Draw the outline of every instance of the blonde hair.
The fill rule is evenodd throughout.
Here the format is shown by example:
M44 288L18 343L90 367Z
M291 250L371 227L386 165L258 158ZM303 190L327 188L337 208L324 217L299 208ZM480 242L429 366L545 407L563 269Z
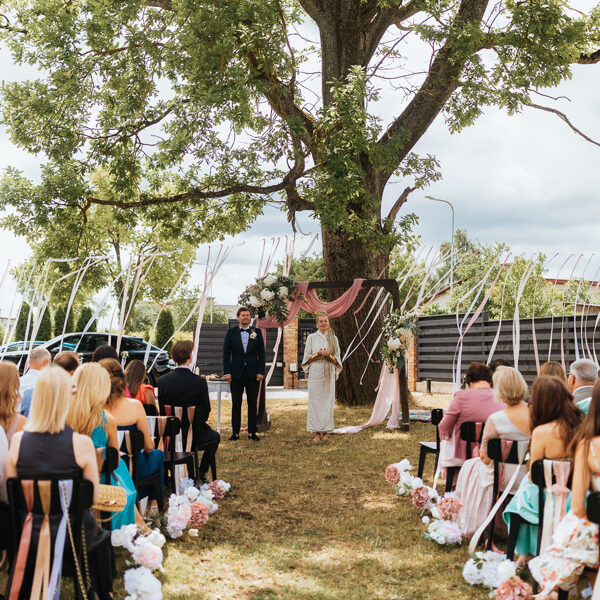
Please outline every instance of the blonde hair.
M339 349L335 335L330 326L326 333L326 340L327 338L329 352L334 355L338 353ZM320 317L326 317L329 322L329 317L326 311L322 309L320 309L315 312L315 321L317 322Z
M496 399L508 405L515 405L524 400L527 394L527 385L521 373L513 367L502 366L497 368L493 376L493 385Z
M70 375L63 369L57 366L50 366L42 371L38 377L34 391L28 419L24 429L29 432L52 433L58 433L64 430L70 403L72 383Z
M16 413L16 407L20 398L19 387L20 389L20 382L18 369L16 365L9 361L2 361L0 364L0 425L6 430L11 422Z
M67 424L75 431L84 435L90 436L94 429L102 422L102 411L106 404L111 391L110 375L99 363L87 363L78 367L73 375L73 383L76 389L71 401L67 417Z

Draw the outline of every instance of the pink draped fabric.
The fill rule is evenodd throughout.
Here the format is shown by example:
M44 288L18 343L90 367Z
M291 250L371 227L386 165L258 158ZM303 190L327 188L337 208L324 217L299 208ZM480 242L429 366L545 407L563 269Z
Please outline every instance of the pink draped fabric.
M309 282L298 282L296 288L296 299L291 302L288 307L288 315L283 325L286 325L293 321L300 309L314 314L318 310L325 310L331 319L341 316L352 306L362 287L364 279L355 279L351 287L338 298L330 302L321 301L317 296L315 290L308 288ZM280 327L281 325L274 316L257 319L257 327L264 332L267 328Z

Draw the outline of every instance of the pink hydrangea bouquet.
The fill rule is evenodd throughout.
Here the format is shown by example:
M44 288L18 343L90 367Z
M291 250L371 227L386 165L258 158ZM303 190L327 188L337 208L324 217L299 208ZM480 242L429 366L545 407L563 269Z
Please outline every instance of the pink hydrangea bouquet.
M385 472L385 477L389 484L396 484L400 478L401 474L407 471L413 469L408 459L403 459L402 461L388 465Z
M424 535L425 538L433 541L441 545L457 545L462 543L462 532L459 526L452 521L440 519L434 519L429 522L427 531Z
M414 505L421 511L427 510L431 505L432 502L434 502L438 495L436 491L428 486L423 486L416 489L413 489L410 494Z
M462 505L456 494L452 492L447 492L443 497L438 500L436 506L442 519L449 519L453 520L457 518Z
M494 597L497 600L531 600L533 595L532 587L517 576L513 576L500 584L496 589Z
M219 500L223 499L228 492L229 492L231 487L230 484L222 480L216 480L208 483L208 488L213 494L214 499Z

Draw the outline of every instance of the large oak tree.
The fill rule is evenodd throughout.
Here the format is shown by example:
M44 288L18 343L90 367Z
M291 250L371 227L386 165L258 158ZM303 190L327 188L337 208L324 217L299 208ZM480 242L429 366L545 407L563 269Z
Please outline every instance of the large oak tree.
M442 110L453 132L472 123L488 104L503 107L512 113L539 102L533 94L570 76L571 63L593 64L599 60L599 12L580 13L559 0L278 0L63 0L8 0L1 23L5 42L17 63L36 65L41 75L35 80L2 86L3 119L16 145L45 155L41 193L28 197L18 194L20 173L8 172L2 203L19 207L24 225L40 217L59 223L63 206L77 206L84 214L95 204L106 204L145 215L194 243L247 229L268 202L280 202L293 224L296 211L311 211L322 223L325 274L328 280L378 277L386 268L390 252L412 221L400 211L411 191L440 176L434 157L414 155L413 148ZM347 368L340 396L358 402L372 396L357 385L365 355L356 353ZM109 172L113 183L110 198L96 196L88 175L100 166ZM384 214L381 199L393 175L405 180L404 191ZM382 114L378 96L382 81L394 88L397 107L393 114ZM349 320L336 324L343 347L354 333ZM373 368L369 384L378 375Z

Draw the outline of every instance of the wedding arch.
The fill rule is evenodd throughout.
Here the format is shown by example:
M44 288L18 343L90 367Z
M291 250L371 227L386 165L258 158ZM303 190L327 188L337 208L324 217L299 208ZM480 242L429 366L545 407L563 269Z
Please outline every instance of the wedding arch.
M326 310L332 319L342 316L352 305L361 290L376 288L383 288L390 294L392 302L392 310L399 310L401 306L399 286L397 281L393 279L356 279L352 281L313 281L297 282L295 292L295 299L289 304L287 316L283 324L272 316L257 319L257 327L262 330L275 327L280 328L294 320L300 308L314 314L320 308ZM410 421L408 401L409 397L408 382L404 363L393 370L394 380L386 376L385 381L392 384L384 387L384 374L387 370L385 363L382 368L382 376L380 380L380 392L378 400L382 392L394 397L399 396L399 406L393 406L393 400L384 406L385 414L381 413L376 422L374 422L375 410L367 426L374 425L382 422L392 405L392 417L401 409L402 416L400 428L406 431L410 429ZM341 296L330 302L321 301L314 290L321 289L341 289L347 289ZM262 422L265 417L266 406L263 399L259 398L258 421ZM267 335L262 335L265 340Z

